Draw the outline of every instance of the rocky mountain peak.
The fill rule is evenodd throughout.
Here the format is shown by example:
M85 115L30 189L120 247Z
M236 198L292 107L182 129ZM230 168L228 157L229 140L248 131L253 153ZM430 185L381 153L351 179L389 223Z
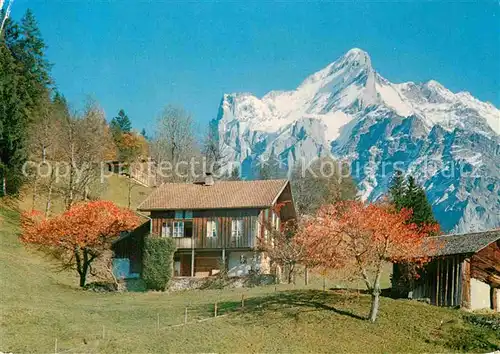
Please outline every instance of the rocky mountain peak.
M218 128L221 147L228 160L242 162L242 172L252 173L251 168L263 156L277 156L286 168L290 169L299 162L310 161L317 157L332 154L337 158L349 159L356 169L353 173L363 199L375 200L386 194L391 174L386 164L396 163L406 171L413 174L426 189L436 215L447 231L468 231L500 226L500 111L489 103L482 102L468 93L453 93L435 80L422 83L392 83L374 70L369 55L363 50L354 48L329 65L306 78L297 89L288 91L272 91L261 98L248 94L224 94L217 119L212 123ZM428 164L437 162L437 166L429 168Z

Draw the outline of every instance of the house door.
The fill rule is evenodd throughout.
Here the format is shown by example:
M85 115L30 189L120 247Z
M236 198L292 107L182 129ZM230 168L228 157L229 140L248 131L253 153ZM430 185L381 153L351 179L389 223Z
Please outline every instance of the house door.
M187 254L184 254L180 255L180 276L191 276L191 255Z

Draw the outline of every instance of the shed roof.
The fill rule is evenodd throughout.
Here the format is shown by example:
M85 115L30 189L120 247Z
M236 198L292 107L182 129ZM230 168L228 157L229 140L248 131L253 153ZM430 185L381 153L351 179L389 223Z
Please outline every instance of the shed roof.
M500 229L483 232L480 232L461 234L444 235L435 237L430 237L428 241L437 243L438 247L431 247L432 250L428 252L427 256L435 256L450 255L471 253L475 253L486 247L496 241L500 240Z
M154 191L136 208L141 211L162 210L181 210L212 209L237 208L260 208L271 207L289 182L285 179L278 180L231 181L218 181L211 185L207 185L199 183L167 183L160 186Z

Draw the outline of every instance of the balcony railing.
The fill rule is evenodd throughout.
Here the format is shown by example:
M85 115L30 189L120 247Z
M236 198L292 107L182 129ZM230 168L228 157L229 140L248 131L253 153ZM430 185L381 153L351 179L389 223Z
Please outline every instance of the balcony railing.
M175 237L173 238L175 246L178 248L191 248L192 246L192 240L189 236L188 238L184 237Z
M228 240L224 246L222 246L218 238L214 237L203 241L195 239L194 246L196 248L223 248L221 247L230 248L246 248L255 246L255 242L252 240L248 240L247 238L241 237L236 238L232 237ZM179 237L172 237L174 241L176 248L186 248L190 249L193 245L193 241L191 238Z

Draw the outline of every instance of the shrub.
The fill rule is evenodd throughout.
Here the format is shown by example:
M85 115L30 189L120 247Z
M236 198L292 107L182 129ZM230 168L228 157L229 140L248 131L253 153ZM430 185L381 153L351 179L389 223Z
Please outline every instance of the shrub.
M495 331L500 334L500 316L493 314L477 314L469 314L465 316L465 320L470 323L476 326L481 327L488 328Z
M455 351L464 351L469 352L473 351L492 352L500 349L500 346L494 343L494 336L490 331L477 327L470 327L466 328L454 328L448 335L445 342L445 345Z
M144 246L143 265L143 278L147 288L153 290L165 291L172 276L172 270L173 256L175 251L175 247L172 238L164 238L146 237Z

